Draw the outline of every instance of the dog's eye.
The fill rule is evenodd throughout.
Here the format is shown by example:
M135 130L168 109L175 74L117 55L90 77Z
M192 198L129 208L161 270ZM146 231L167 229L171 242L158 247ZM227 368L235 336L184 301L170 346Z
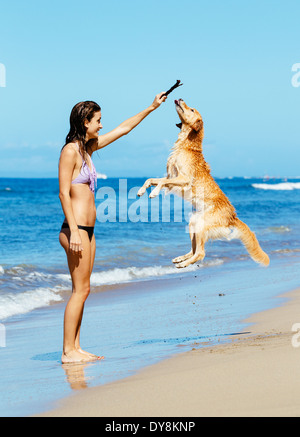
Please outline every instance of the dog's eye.
M191 109L192 112L194 112L194 109Z

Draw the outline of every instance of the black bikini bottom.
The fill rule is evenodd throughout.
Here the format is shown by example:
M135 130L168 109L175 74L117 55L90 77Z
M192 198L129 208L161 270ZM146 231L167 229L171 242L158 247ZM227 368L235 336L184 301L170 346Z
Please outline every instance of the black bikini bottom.
M80 229L85 230L88 234L90 242L92 238L94 233L94 227L86 226L84 226L78 225L78 229ZM69 229L69 227L68 223L63 222L61 230L62 229L66 228Z

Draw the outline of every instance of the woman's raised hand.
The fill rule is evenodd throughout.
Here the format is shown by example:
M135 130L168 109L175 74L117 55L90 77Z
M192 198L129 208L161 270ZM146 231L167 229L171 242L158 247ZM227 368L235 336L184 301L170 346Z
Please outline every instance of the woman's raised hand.
M167 99L167 96L163 95L166 93L163 92L157 95L156 96L152 104L152 107L155 109L157 109L161 104L162 103Z

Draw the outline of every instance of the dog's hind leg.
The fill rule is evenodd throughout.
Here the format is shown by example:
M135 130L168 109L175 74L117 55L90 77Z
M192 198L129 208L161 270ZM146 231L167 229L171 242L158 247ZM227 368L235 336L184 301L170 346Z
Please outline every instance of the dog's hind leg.
M204 243L204 237L203 233L197 233L196 235L195 233L196 245L196 251L190 257L186 259L181 262L177 262L176 265L177 268L184 268L198 261L203 260L205 256Z
M193 251L191 250L190 252L184 255L174 258L172 261L174 264L178 263L182 263L180 262L184 261L192 256L193 256Z
M180 256L177 257L172 260L173 263L179 263L191 257L195 253L196 249L196 245L195 226L195 215L193 215L190 220L189 227L189 232L192 248L191 246L191 251L184 255Z
M204 236L204 229L202 217L202 213L196 213L192 215L189 225L189 230L192 247L190 252L185 255L173 259L173 262L176 263L176 267L181 268L185 267L199 260L202 260L205 256L204 245L205 241Z

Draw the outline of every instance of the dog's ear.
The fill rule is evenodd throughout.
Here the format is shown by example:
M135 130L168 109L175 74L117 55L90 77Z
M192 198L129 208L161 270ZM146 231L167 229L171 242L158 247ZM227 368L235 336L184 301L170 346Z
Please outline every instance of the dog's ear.
M178 124L175 125L180 129L182 128L182 123L178 123Z
M192 126L192 127L196 132L200 131L203 127L203 121L201 120L197 120Z

